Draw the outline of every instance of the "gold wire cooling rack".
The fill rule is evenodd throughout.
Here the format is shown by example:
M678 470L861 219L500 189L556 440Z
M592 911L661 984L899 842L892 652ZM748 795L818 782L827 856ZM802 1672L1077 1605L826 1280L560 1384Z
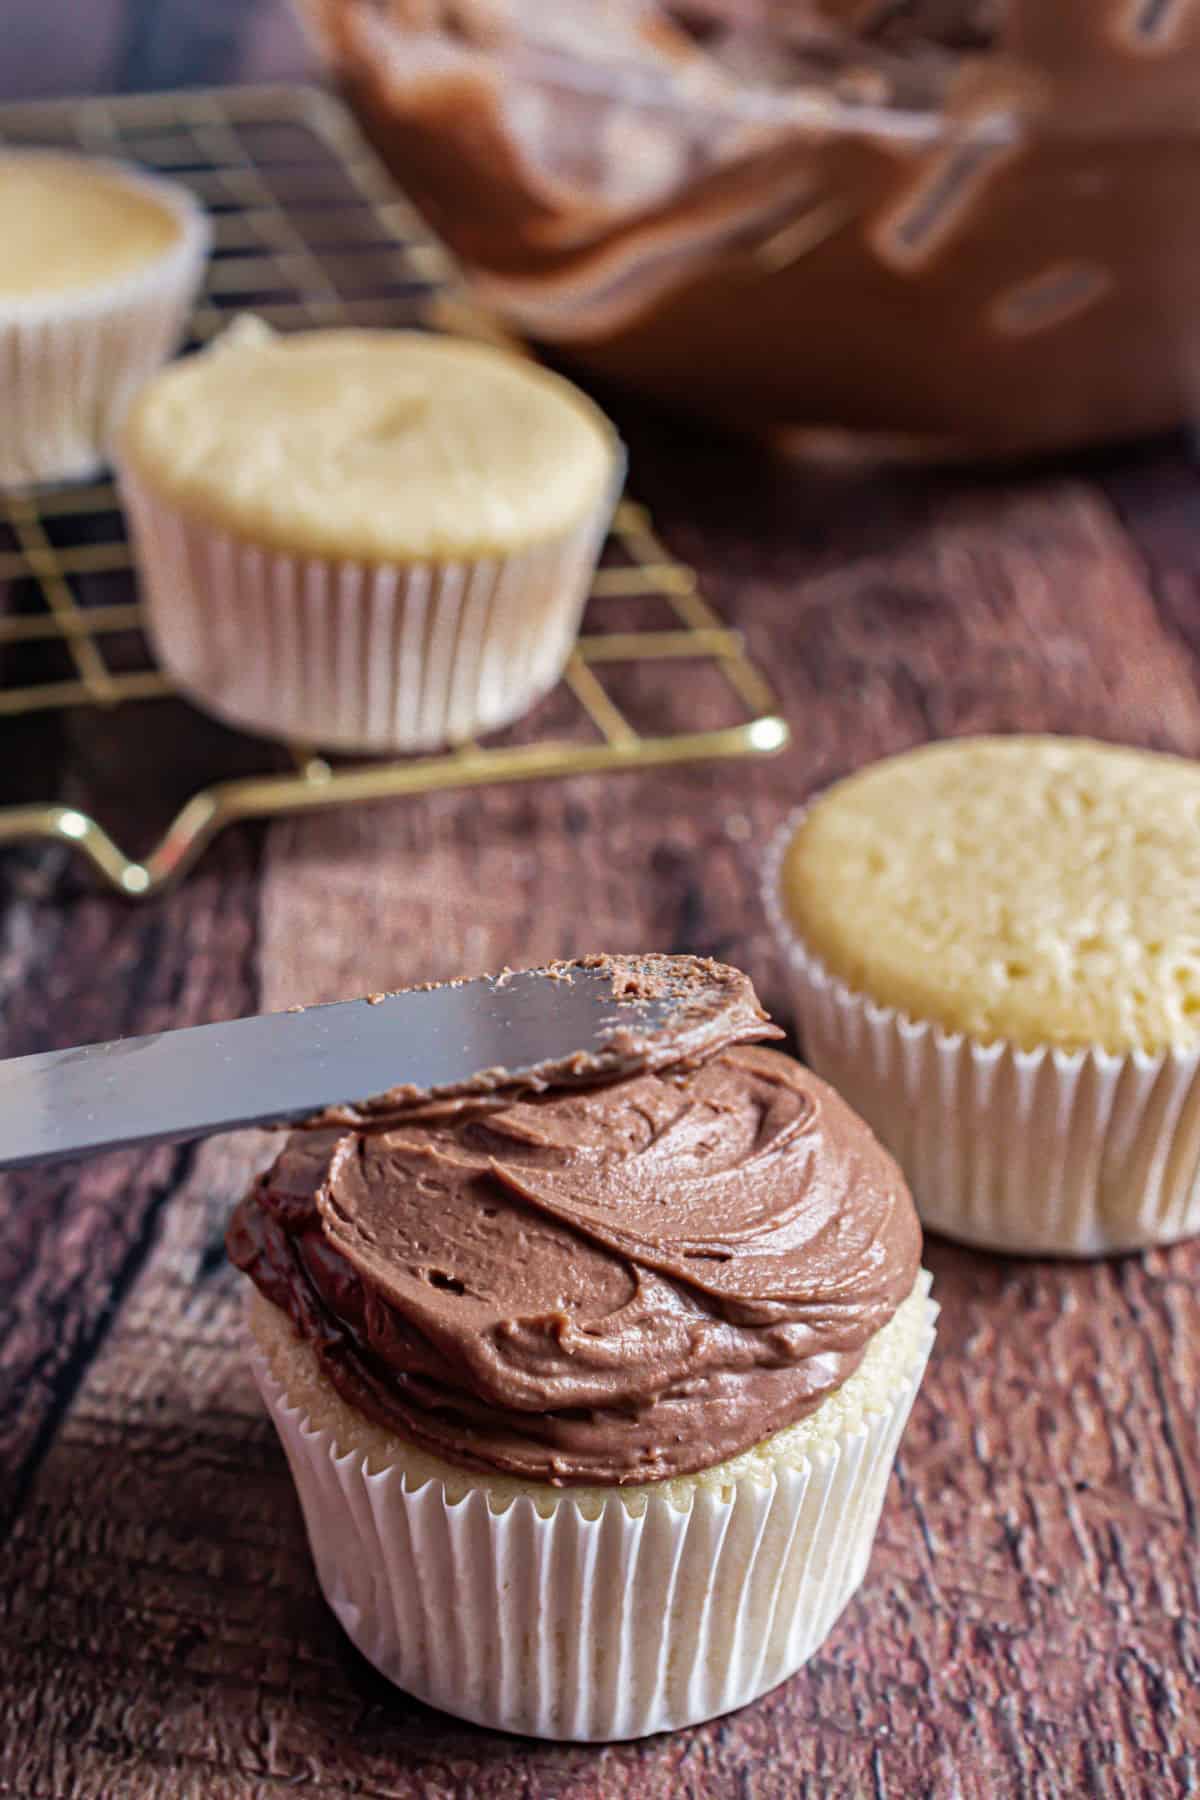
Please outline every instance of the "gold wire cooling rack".
M74 846L125 896L149 896L180 875L222 827L233 821L440 789L775 752L788 741L769 686L698 589L693 573L668 555L641 506L625 501L594 583L580 640L553 705L541 708L525 730L433 755L370 761L325 758L306 745L239 740L235 777L191 780L185 797L140 854L131 854L85 805L39 798L0 807L0 844L45 838ZM0 107L0 143L67 145L144 164L186 183L212 211L216 238L205 290L192 321L191 344L204 343L240 311L251 310L275 326L419 324L495 336L469 301L450 261L374 160L340 103L316 88L249 88ZM180 722L159 741L204 738L216 729L173 695L144 638L132 562L113 486L108 482L0 493L0 712L12 757L35 759L19 735L37 717L89 708L105 718L165 702L180 709ZM674 713L657 729L640 728L612 684L619 670L645 698L646 677L655 671L686 692L677 671L718 670L738 717L712 729L692 729Z

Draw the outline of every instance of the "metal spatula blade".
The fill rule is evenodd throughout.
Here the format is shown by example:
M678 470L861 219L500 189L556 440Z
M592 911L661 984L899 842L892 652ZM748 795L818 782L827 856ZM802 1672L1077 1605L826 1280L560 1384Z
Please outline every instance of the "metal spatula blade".
M603 1050L614 1029L626 1023L651 1032L666 1024L678 1004L668 998L615 1002L611 970L572 965L568 976L537 970L171 1031L0 1062L0 1169L75 1159L95 1152L155 1142L185 1141L255 1124L272 1125L310 1117L328 1107L351 1104L401 1085L421 1090L454 1086L497 1066L517 1077L541 1066Z

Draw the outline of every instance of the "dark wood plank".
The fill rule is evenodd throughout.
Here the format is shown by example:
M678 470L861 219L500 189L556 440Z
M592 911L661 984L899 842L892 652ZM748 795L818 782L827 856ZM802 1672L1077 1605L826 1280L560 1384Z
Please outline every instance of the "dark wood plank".
M294 79L308 72L309 58L295 11L270 0L209 0L199 8L189 0L125 0L114 88L129 91L226 84L234 81Z
M317 1597L287 1476L239 1361L236 1287L216 1253L224 1210L264 1147L254 1141L206 1149L161 1217L157 1241L59 1427L0 1567L9 1615L0 1639L10 1706L57 1722L0 1768L18 1793L106 1793L135 1778L140 1792L251 1795L291 1782L331 1793L426 1794L1119 1794L1187 1792L1200 1748L1189 1692L1198 1640L1195 1249L1081 1269L1006 1262L930 1245L944 1317L940 1347L908 1435L868 1585L810 1669L737 1719L658 1741L597 1751L516 1744L443 1720L388 1690L349 1650ZM829 485L778 467L741 497L724 492L729 456L715 444L681 457L642 426L636 463L673 546L688 554L776 672L798 738L792 753L767 765L458 795L273 826L256 899L261 1003L275 1005L610 943L710 948L747 965L777 1008L787 1004L756 896L761 843L786 808L831 774L939 730L1071 727L1195 750L1200 727L1194 651L1157 606L1108 496L1093 482Z
M87 5L10 0L4 11L5 47L0 62L0 100L21 100L54 96L209 85L238 81L281 81L303 78L312 72L312 57L293 7L278 0L213 0L200 7L187 0L89 0Z
M1198 475L1196 446L1182 443L1148 459L1132 457L1105 469L1102 484L1142 559L1147 582L1159 608L1166 631L1184 642L1195 656L1200 657L1200 543L1197 510Z

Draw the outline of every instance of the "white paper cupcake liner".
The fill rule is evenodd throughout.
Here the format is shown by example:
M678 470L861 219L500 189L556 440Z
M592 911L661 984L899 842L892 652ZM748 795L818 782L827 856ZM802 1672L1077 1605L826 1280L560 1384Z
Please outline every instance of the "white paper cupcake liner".
M340 1453L328 1429L316 1429L288 1399L260 1350L252 1343L252 1367L295 1478L320 1585L332 1610L357 1648L390 1680L427 1703L481 1725L544 1738L588 1741L633 1738L710 1719L748 1703L798 1670L822 1642L863 1579L898 1442L932 1347L937 1307L927 1299L928 1324L909 1370L895 1385L889 1404L805 1463L781 1468L765 1483L746 1476L723 1491L698 1486L686 1511L653 1494L635 1516L614 1489L595 1517L587 1517L566 1491L547 1517L523 1494L497 1513L480 1487L451 1504L440 1480L409 1489L399 1465L371 1473L362 1452Z
M801 808L776 835L768 852L763 893L765 906L786 961L805 1058L863 1117L902 1166L923 1221L930 1229L973 1245L1014 1253L1083 1256L1119 1253L1172 1242L1200 1231L1200 1050L1112 1054L1100 1048L1070 1052L1048 1047L1026 1051L1002 1040L986 1044L910 1017L851 990L800 940L784 910L780 883L785 854L804 815Z
M572 652L593 573L620 487L573 532L506 556L470 560L383 564L302 554L257 545L187 513L127 467L120 469L122 496L134 530L152 635L161 661L195 701L236 727L346 750L411 752L456 742L509 724L556 684Z
M126 277L81 292L0 301L0 486L17 487L39 482L92 477L104 464L110 439L135 391L179 346L202 275L211 237L207 216L185 187L99 158L95 164L145 192L171 213L179 228L178 240L161 256Z

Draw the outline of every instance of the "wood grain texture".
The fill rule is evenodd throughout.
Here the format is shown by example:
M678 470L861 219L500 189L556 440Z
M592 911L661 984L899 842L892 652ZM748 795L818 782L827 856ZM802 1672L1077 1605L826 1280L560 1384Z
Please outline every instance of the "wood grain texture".
M219 1258L224 1212L267 1146L255 1137L206 1148L181 1170L96 1170L43 1195L52 1223L11 1279L24 1312L53 1325L52 1287L65 1232L96 1260L72 1284L82 1340L133 1255L145 1259L42 1451L0 1562L1 1793L257 1796L285 1786L370 1795L1117 1795L1186 1793L1200 1776L1200 1722L1192 1697L1200 1660L1195 1249L1079 1269L989 1258L933 1243L929 1252L944 1313L938 1350L902 1451L867 1585L809 1670L736 1718L668 1739L601 1750L525 1745L457 1725L390 1691L351 1651L317 1596L288 1476L239 1359L236 1285ZM688 454L643 424L636 437L638 488L653 495L661 525L774 669L797 740L787 757L765 765L454 795L272 826L259 855L242 839L155 914L82 892L13 898L8 1017L23 1046L89 1029L293 1002L607 945L710 949L745 965L780 1010L784 987L756 897L761 844L784 810L833 773L941 730L1074 728L1195 751L1200 737L1196 650L1149 576L1154 464L1128 465L1131 535L1099 481L826 486L779 468L742 496L726 492L729 450L714 444ZM40 1035L25 1010L55 970Z
M1171 1796L1200 1792L1200 1245L1083 1267L978 1256L935 1241L927 1250L943 1312L938 1347L908 1430L864 1589L808 1670L734 1718L643 1744L595 1748L527 1744L455 1723L390 1690L349 1647L317 1593L289 1477L240 1357L237 1285L220 1252L227 1208L270 1146L250 1134L183 1154L114 1159L69 1177L29 1177L0 1194L0 1789L17 1800L313 1795L552 1800L844 1797L886 1800ZM607 396L633 449L634 487L777 682L795 742L778 761L427 798L228 835L178 894L139 910L99 894L57 853L21 853L0 863L0 1004L8 1053L602 947L708 950L743 965L786 1019L785 984L757 898L762 845L786 810L838 773L932 736L979 730L1062 729L1200 754L1200 479L1181 446L1166 445L1032 478L818 476L673 428ZM244 66L285 15L265 3L211 12ZM80 781L104 750L103 719L43 749ZM704 719L717 700L681 672L677 704ZM18 17L45 19L56 6L17 0Z

